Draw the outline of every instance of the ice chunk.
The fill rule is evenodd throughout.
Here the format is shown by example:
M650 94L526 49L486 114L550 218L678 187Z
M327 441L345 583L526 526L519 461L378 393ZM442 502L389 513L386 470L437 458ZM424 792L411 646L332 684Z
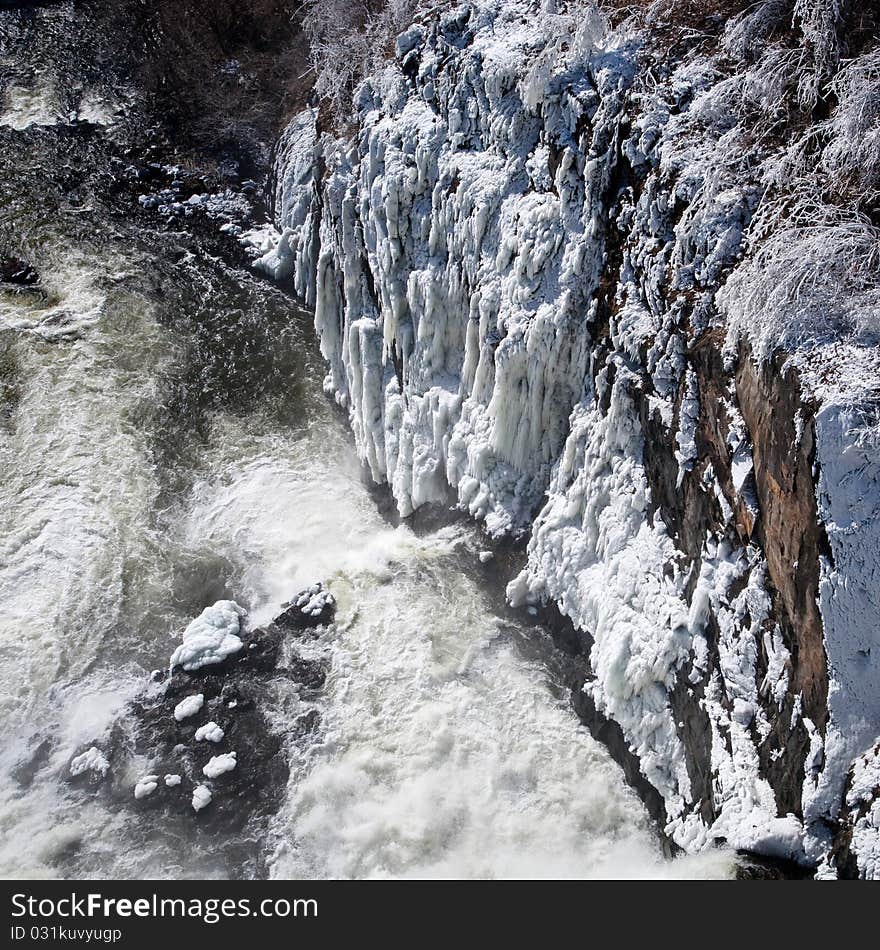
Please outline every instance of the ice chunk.
M241 618L246 615L246 611L233 601L224 600L204 609L201 614L190 623L183 634L183 641L172 654L170 661L170 668L180 665L184 670L192 671L208 665L219 663L241 650L243 645L239 635Z
M209 788L205 785L197 785L193 791L192 798L192 806L197 813L211 803L212 799L212 794Z
M212 757L203 768L203 774L209 778L216 778L226 773L235 769L237 765L237 753L233 751Z
M196 741L208 741L214 743L218 743L223 740L224 735L223 731L216 722L212 721L196 729L195 737Z
M204 696L202 693L187 697L177 704L174 710L174 718L178 723L198 713L204 705Z
M102 777L106 775L110 765L109 761L105 754L96 746L92 746L87 750L73 759L70 764L70 774L73 778L87 772L92 772Z
M331 622L335 613L336 603L335 598L320 582L300 592L289 602L282 605L286 610L274 619L274 623L284 628L302 628L319 626Z
M140 778L136 784L134 790L134 797L138 800L142 799L152 794L158 786L159 776L150 774Z
M167 787L174 787L180 785L182 780L181 776L178 774L166 774L164 778L164 782Z

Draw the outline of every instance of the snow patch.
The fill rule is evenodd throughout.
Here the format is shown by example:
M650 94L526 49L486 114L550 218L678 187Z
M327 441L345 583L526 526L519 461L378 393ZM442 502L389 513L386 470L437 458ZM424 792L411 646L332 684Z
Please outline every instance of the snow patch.
M140 800L152 794L158 788L159 776L150 774L140 778L136 784L134 790L134 796L136 800Z
M192 806L195 811L198 812L205 808L212 802L213 798L211 790L205 785L199 785L194 788L192 795Z

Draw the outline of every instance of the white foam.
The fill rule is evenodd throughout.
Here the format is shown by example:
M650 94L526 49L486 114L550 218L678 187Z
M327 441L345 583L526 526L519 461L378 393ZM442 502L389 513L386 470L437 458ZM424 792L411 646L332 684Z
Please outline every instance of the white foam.
M540 663L524 658L517 645L518 637L538 634L495 623L471 579L449 567L456 542L449 537L419 546L395 571L391 583L377 586L370 574L348 577L352 613L337 620L343 633L326 643L331 659L321 747L298 761L290 780L290 800L275 831L280 843L271 872L277 877L642 877L731 873L731 857L717 854L687 866L664 862L646 814L606 753L576 721L564 692L555 699Z
M80 102L77 112L77 118L81 121L89 122L93 124L107 127L113 125L117 120L123 106L116 95L110 92L96 89L89 89L84 95Z

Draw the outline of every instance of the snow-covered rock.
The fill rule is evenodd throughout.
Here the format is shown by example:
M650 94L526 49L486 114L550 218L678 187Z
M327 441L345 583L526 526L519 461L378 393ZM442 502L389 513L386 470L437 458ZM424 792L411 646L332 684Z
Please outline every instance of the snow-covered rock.
M321 626L330 623L335 615L336 601L332 593L320 583L316 583L297 594L291 601L283 605L285 609L281 614L274 619L274 623L283 628L304 628Z
M197 813L212 803L213 797L211 790L205 785L199 785L194 788L192 796L192 807Z
M838 877L841 872L850 877L858 877L870 880L880 880L880 737L866 751L854 759L850 771L845 794L841 828L828 852L820 865L817 875L825 879Z
M208 607L188 625L183 634L182 642L174 651L169 662L170 669L180 666L187 671L193 671L206 666L222 662L242 649L243 643L239 636L242 618L246 615L246 611L233 601L223 600Z
M140 800L149 796L158 788L159 776L150 774L142 777L138 780L134 788L134 795L135 799Z
M110 768L110 763L105 753L96 746L92 746L84 752L72 759L69 767L70 777L77 777L89 772L98 777L103 778Z

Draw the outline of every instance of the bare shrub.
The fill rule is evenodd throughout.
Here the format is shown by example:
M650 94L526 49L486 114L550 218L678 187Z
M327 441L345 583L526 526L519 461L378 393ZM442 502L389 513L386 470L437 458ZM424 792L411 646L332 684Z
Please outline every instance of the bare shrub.
M880 265L880 232L863 214L832 206L808 194L793 199L785 198L764 202L751 228L750 240L753 250L746 263L736 270L718 297L730 316L733 331L747 334L765 355L780 346L792 348L819 340L851 336L875 344L880 338L880 285L877 278Z
M141 72L142 84L159 99L175 137L215 152L233 144L251 151L264 151L286 118L303 106L309 91L307 45L302 35L298 16L302 7L301 0L140 0L147 53Z

